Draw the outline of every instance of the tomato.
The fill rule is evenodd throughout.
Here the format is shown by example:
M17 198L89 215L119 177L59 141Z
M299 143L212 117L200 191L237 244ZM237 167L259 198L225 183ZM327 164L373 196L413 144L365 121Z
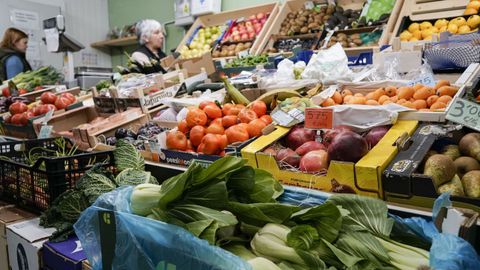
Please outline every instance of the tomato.
M220 124L212 124L206 129L206 133L217 134L224 134L224 129L222 125Z
M238 117L235 115L227 115L222 118L222 126L223 124L224 128L228 128L229 127L237 124L238 122Z
M55 102L55 107L59 110L64 109L70 105L71 103L71 102L68 98L64 97L58 97L56 101Z
M22 115L24 114L16 114L12 116L11 119L11 123L15 125L21 125L21 120L23 117Z
M242 123L248 123L258 118L256 114L253 110L245 108L246 109L242 109L238 115L239 118Z
M215 102L211 101L202 101L199 105L199 109L203 109L202 110L208 105L216 105Z
M203 137L202 141L203 147L203 153L210 155L213 155L218 153L221 151L220 146L219 138L214 134L207 134Z
M257 117L260 117L266 114L267 110L267 106L266 106L265 102L261 101L254 101L251 106L250 108L256 113Z
M192 145L196 146L200 145L202 139L206 133L206 128L202 126L198 125L196 126L194 126L190 131L189 135Z
M229 115L229 110L234 107L234 104L230 103L226 103L228 104L224 104L222 110L223 114L225 115Z
M45 88L42 86L37 86L33 89L36 91L37 90L41 90Z
M47 109L46 105L38 105L34 107L33 112L35 116L37 116L45 114L47 111L48 113L48 107Z
M69 93L63 93L59 96L62 97L64 97L70 100L71 103L69 104L72 104L76 102L76 98L73 94Z
M43 92L41 96L41 102L44 104L55 104L57 97L54 93L50 92Z
M181 121L178 125L177 129L185 134L187 134L188 133L190 129L187 124L187 122L185 119Z
M18 90L19 95L25 94L29 92L27 91L29 90L25 89L22 88Z
M263 120L259 119L255 119L249 123L248 124L247 130L250 137L262 136L262 131L266 126L267 125Z
M27 119L31 119L31 118L35 117L34 113L30 111L28 111L24 113Z
M226 135L218 135L217 133L217 137L219 141L220 149L225 149L223 148L227 147L228 143L228 139Z
M197 153L203 154L204 152L205 145L204 144L200 144L197 148Z
M27 111L28 110L28 106L20 101L17 101L12 104L11 104L9 108L9 112L13 115L18 114L20 114Z
M187 144L186 151L190 151L194 152L194 147L191 142L191 141L187 139Z
M215 119L220 118L224 115L222 115L222 111L218 106L214 104L211 104L204 107L203 110L207 115L210 119Z
M227 115L237 115L239 114L241 110L240 108L236 106L233 106L228 110Z
M184 133L183 133L179 131L172 131L167 134L166 143L168 149L172 149L184 151L187 149L187 139Z
M268 126L271 122L272 124L272 119L270 115L264 115L259 118L266 123Z
M5 97L9 97L11 95L10 92L9 88L7 87L6 87L2 89L2 95Z
M189 127L193 127L197 125L201 125L202 126L206 125L208 118L205 112L202 110L198 108L190 108L188 112L186 118L187 124Z
M44 112L45 113L49 112L51 110L56 111L57 109L57 107L55 105L51 104L44 104L46 105L42 105L45 107Z
M28 124L28 119L29 119L27 114L26 112L19 115L21 115L19 122L20 120L20 125L24 126Z
M247 130L239 125L234 125L236 126L229 127L225 132L226 137L227 135L228 143L230 144L236 142L241 142L245 141L249 139L249 135Z

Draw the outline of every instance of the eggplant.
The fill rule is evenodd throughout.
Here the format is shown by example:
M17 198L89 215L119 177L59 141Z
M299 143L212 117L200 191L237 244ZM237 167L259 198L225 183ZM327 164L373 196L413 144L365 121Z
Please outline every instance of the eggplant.
M107 145L111 145L114 146L116 144L117 140L117 138L112 136L113 137L107 137L106 139L106 143Z

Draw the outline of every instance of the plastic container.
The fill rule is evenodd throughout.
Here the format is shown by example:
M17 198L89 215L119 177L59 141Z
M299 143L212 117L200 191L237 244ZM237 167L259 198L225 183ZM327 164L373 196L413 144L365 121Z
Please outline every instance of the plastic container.
M61 147L56 142L62 138L49 138L47 139L31 140L8 142L0 143L0 197L5 201L11 202L35 212L39 212L46 209L59 195L65 191L74 187L77 180L89 169L96 163L103 163L105 167L113 168L114 160L112 151L85 153L77 150L75 155L60 157L56 157L58 151L70 151L74 146L70 140L64 138L65 147ZM29 165L29 160L36 156L41 156L31 165Z

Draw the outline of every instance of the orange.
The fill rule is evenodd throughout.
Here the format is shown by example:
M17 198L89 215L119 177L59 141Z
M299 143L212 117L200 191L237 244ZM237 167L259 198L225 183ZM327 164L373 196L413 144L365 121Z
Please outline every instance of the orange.
M331 98L327 98L321 105L322 107L326 107L335 105L335 101Z
M433 96L428 97L427 102L427 106L430 107L438 100L439 96L435 95L431 95Z
M336 104L342 104L343 100L343 98L341 94L337 91L335 91L334 96L333 94L332 98Z

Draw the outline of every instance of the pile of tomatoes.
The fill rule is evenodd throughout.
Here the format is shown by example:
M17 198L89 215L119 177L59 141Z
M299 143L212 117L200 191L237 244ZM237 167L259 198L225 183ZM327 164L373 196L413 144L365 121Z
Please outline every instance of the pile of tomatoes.
M41 95L41 103L35 106L30 108L24 103L20 101L17 101L10 105L9 109L10 115L4 119L6 123L10 123L16 125L25 126L31 118L45 114L51 110L55 110L53 111L64 109L68 106L76 102L76 97L70 93L63 93L59 96L57 96L53 93L49 92L46 92Z
M168 133L166 143L168 149L199 153L211 155L218 155L223 156L225 147L230 144L238 142L242 142L254 137L261 135L264 128L272 122L272 118L267 114L267 105L262 101L256 101L252 103L247 107L240 104L227 103L222 106L210 101L200 103L199 107L190 107L185 119L178 124L177 129Z

